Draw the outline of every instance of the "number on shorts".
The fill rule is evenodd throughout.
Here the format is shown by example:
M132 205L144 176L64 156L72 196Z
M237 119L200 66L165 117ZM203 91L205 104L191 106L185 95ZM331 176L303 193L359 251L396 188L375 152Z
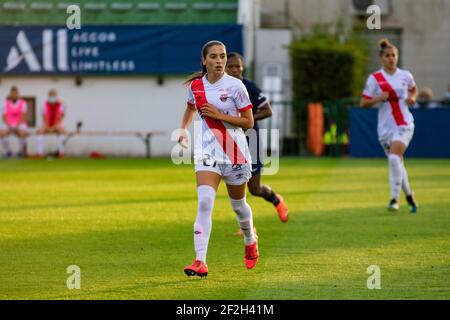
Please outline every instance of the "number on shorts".
M206 166L212 166L213 168L216 167L216 161L213 161L211 165L211 162L210 155L206 154L205 156L204 154L203 161L203 165Z

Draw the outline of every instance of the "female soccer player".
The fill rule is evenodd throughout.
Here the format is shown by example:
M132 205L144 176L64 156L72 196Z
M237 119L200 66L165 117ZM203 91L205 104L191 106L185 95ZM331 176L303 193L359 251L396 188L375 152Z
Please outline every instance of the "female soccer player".
M237 216L238 223L244 234L245 251L244 262L249 270L256 265L259 256L256 236L253 230L253 224L252 211L246 200L246 185L251 175L251 159L245 135L242 128L252 128L254 123L251 103L245 87L241 81L226 74L225 69L227 57L225 45L218 41L210 41L203 46L201 53L202 72L190 76L186 82L188 86L188 100L181 126L183 131L178 140L182 147L187 141L188 137L186 131L196 112L199 116L201 124L200 135L194 138L194 153L198 198L198 207L197 216L194 226L194 243L196 254L196 258L192 264L185 267L184 272L189 276L197 275L202 277L207 275L206 257L212 222L211 217L217 189L221 180L225 180L231 205Z
M360 102L360 106L368 108L374 106L378 108L378 138L380 143L384 149L389 161L389 171L391 194L391 199L387 209L396 212L399 208L399 200L400 188L404 191L411 213L415 213L418 207L415 201L408 179L408 175L404 165L403 156L412 138L414 130L414 120L408 108L414 106L416 99L417 91L414 79L410 72L397 67L398 57L398 49L386 39L380 40L380 49L379 53L382 69L371 74L368 79Z
M247 89L253 107L252 111L254 119L254 124L253 128L256 134L256 141L252 143L249 142L250 149L253 155L257 155L252 164L252 176L248 183L249 190L252 195L264 198L267 201L273 204L278 214L279 218L282 222L288 222L288 208L282 196L274 193L274 192L269 186L261 184L261 171L263 167L259 157L259 130L257 121L270 117L272 114L270 103L259 87L253 82L243 77L243 72L244 68L243 63L243 58L239 53L231 52L227 56L226 72L230 75L241 80Z

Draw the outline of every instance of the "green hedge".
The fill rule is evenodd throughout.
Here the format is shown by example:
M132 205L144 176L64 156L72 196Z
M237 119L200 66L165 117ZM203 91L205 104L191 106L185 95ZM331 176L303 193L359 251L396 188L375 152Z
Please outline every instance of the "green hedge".
M306 99L314 101L320 101L352 97L360 94L364 81L366 70L366 50L365 43L356 38L351 38L341 44L335 36L327 35L316 35L293 42L290 48L293 72L293 97L297 99Z
M304 150L306 138L307 113L306 108L308 102L317 102L328 103L335 100L359 96L363 88L366 74L367 56L367 47L365 42L356 37L351 37L341 43L337 36L319 33L293 42L290 47L293 80L292 82L294 115L295 117L294 128L300 140L300 151Z

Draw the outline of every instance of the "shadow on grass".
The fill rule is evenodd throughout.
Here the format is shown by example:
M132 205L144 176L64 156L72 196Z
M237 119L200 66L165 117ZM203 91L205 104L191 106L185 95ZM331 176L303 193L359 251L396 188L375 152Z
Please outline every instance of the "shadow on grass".
M181 196L152 198L150 196L147 198L132 199L118 200L108 200L84 201L79 201L72 203L61 203L57 204L53 203L32 205L20 205L4 206L0 206L0 212L13 212L18 211L37 210L56 209L75 208L98 207L120 205L146 204L159 203L181 202L190 201L197 201L197 197L195 193L192 193L192 195L186 196ZM215 199L228 199L227 195L217 195ZM149 195L151 195L151 190L149 190Z
M124 296L136 290L156 290L160 297L164 297L165 290L181 290L188 295L189 288L184 286L188 281L182 271L182 267L191 262L194 255L192 233L192 224L171 223L144 225L140 228L129 228L127 220L122 227L70 234L70 223L61 223L60 234L35 237L31 235L29 239L7 239L0 242L0 258L2 291L16 296L15 286L33 287L48 283L42 287L43 296L51 299L69 297L60 292L65 284L67 266L77 264L83 271L83 279L90 284L83 296L105 296L123 292ZM403 212L393 214L379 208L372 208L319 211L312 213L302 213L292 212L290 222L282 225L275 216L255 216L255 222L258 229L261 258L258 272L269 272L265 267L265 260L271 258L272 263L277 260L298 259L310 255L321 255L341 250L364 250L379 249L392 244L401 245L436 239L448 239L449 221L439 212L440 204L436 203L426 209L430 213L413 215ZM224 273L233 273L234 268L242 270L243 240L232 235L236 228L236 222L231 215L229 220L214 219L209 251L209 266ZM234 277L229 287L223 289L226 297L226 291L235 292L240 280ZM97 284L109 283L110 288L90 289ZM274 298L279 287L267 292ZM311 266L299 264L295 268L311 268ZM133 285L121 286L129 278ZM287 279L292 270L285 270ZM141 279L141 283L135 285L136 279ZM405 252L410 255L420 253ZM114 284L114 279L118 279L118 284ZM50 293L55 289L55 297Z

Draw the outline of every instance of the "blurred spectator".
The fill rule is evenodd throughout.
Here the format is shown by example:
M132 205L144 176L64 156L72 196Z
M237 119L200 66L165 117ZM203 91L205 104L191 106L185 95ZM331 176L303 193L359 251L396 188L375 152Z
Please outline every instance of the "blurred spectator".
M448 87L448 90L446 94L443 98L442 101L443 106L450 107L450 84Z
M439 103L432 101L433 97L433 93L432 89L428 87L424 87L419 93L417 101L413 108L423 108L432 109L441 107Z
M20 156L25 156L26 138L28 135L27 129L28 129L26 118L26 114L28 106L25 100L21 99L18 88L14 86L10 89L10 93L6 100L1 112L3 120L3 125L0 124L0 139L7 158L12 157L12 152L8 138L9 135L15 135L19 140L20 150L18 154Z
M56 89L51 89L48 94L48 98L45 102L41 109L41 113L43 121L42 126L37 130L37 134L36 138L37 144L38 156L42 157L44 153L44 134L54 134L58 135L59 145L58 154L60 158L64 157L64 134L66 133L62 123L65 113L66 108L62 101L58 97Z

